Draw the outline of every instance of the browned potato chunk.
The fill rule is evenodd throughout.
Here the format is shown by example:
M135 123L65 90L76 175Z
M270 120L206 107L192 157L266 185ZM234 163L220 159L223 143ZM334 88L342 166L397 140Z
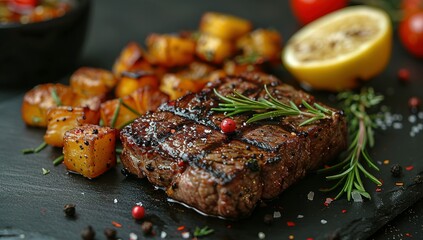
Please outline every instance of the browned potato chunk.
M70 78L70 84L72 89L76 92L82 95L89 96L97 96L106 94L116 85L117 81L112 72L102 69L86 67L82 67L75 71Z
M247 20L237 17L225 14L212 12L209 12L204 14L201 20L200 25L200 31L214 36L220 38L229 40L233 40L242 36L250 32L252 28L252 24Z
M171 35L167 35L151 34L147 39L146 43L148 47L148 53L149 61L154 64L162 65L167 67L182 66L188 64L194 60L195 50L195 41L190 38L185 38L177 36Z
M137 111L142 114L144 114L149 111L155 111L161 104L166 102L169 100L169 96L166 94L155 88L148 87L144 87L137 90L133 93L131 95L135 102Z
M47 144L58 147L63 147L63 137L66 131L85 124L98 124L99 120L99 112L90 110L88 107L83 108L79 107L59 106L61 107L50 108L48 112L48 121L47 130L44 136L44 140Z
M23 120L27 125L41 127L47 127L47 113L48 109L61 105L70 106L72 102L74 94L70 87L66 86L62 84L53 84L49 83L36 86L25 94L22 105L21 110Z
M162 79L162 83L160 87L160 90L169 95L171 101L185 95L190 92L199 92L204 86L207 82L207 79L195 79L187 78L180 74L166 74Z
M197 56L201 59L205 61L217 64L221 64L226 59L233 55L235 49L234 44L230 41L217 37L211 35L201 34L197 42L196 51Z
M116 60L113 66L113 73L114 73L116 77L120 77L122 72L127 71L135 64L143 58L144 53L142 49L138 44L134 42L129 42L124 48L121 52L119 57Z
M115 96L120 97L126 96L132 93L137 90L137 89L142 88L149 86L149 87L154 89L158 89L160 82L160 81L157 76L156 76L151 72L141 71L138 71L134 72L124 72L122 73L122 77L117 86L115 92Z
M75 93L73 103L72 101L72 106L75 107L87 107L94 111L99 111L101 103L105 101L106 97L105 95L93 96L87 96L77 93Z
M64 138L64 145L63 149L64 159L63 163L69 171L79 173L84 176L91 179L97 177L116 165L116 155L115 148L117 131L108 127L102 127L95 125L85 125L73 129L66 132Z
M243 50L245 56L257 55L263 58L267 61L280 61L280 56L282 49L282 38L280 34L275 30L261 29L257 29L248 35L243 37L237 41L237 47Z
M107 101L101 104L101 119L104 125L117 129L121 129L122 128L131 122L136 118L140 116L139 112L137 112L136 108L136 104L134 100L131 96L126 96L120 99L115 99Z
M262 72L262 68L258 64L252 63L251 64L246 62L247 63L238 63L235 61L226 61L223 68L225 72L229 75L239 75L240 73L247 72Z

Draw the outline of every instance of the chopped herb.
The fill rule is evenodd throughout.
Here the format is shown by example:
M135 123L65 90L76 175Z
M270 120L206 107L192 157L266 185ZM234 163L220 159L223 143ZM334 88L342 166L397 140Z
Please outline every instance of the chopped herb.
M119 98L117 107L116 108L113 114L112 120L110 126L113 128L115 128L115 125L120 111L121 103L122 105L122 100L123 99Z
M32 117L32 121L35 125L36 124L41 122L41 118L39 117Z
M202 228L196 227L194 233L194 237L200 237L208 235L213 233L214 231L215 230L207 227L209 226L206 226Z
M244 55L238 56L235 58L235 62L239 64L258 64L263 62L263 57L258 54L259 53L254 52L248 55Z
M23 154L27 154L38 153L44 149L47 145L47 144L48 143L44 142L42 143L38 146L35 148L31 148L23 149L22 152Z
M62 155L58 157L54 160L53 161L54 166L60 165L63 161L64 159L64 155Z
M127 104L123 101L122 100L122 105L130 111L138 116L141 116L141 114L136 110Z
M123 151L124 150L120 148L116 148L115 150L116 154L121 154Z
M50 173L50 170L43 168L42 167L42 171L43 175L46 175Z
M99 124L99 126L104 126L104 122L103 119L100 119Z
M62 103L60 98L57 93L56 88L52 88L51 93L51 95L57 106L62 106Z

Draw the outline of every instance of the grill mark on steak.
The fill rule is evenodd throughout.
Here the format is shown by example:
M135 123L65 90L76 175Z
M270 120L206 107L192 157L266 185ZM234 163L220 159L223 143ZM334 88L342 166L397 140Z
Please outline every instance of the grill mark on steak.
M278 99L287 103L291 101L300 106L302 98L312 104L315 100L312 96L282 83L272 76L257 74L245 74L241 76L223 78L207 84L201 93L187 95L177 100L162 105L158 112L145 115L135 121L120 132L124 150L121 158L124 166L131 172L140 177L147 177L153 184L166 189L168 196L192 206L205 213L230 218L244 217L250 214L259 199L272 199L312 169L336 156L346 145L346 121L341 113L335 114L331 119L318 121L314 124L298 127L305 119L301 116L279 117L246 125L244 123L253 113L242 114L233 117L237 125L237 132L227 135L220 132L220 123L225 117L224 113L212 111L211 108L218 106L218 100L212 91L214 87L223 95L231 94L235 90L252 98L265 97L263 83L268 84L269 91ZM186 164L177 164L183 160Z

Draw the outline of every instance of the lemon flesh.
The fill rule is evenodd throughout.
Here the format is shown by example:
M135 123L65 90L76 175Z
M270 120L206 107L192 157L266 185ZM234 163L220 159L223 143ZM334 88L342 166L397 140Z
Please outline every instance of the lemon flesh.
M355 88L360 85L360 80L368 80L382 71L386 66L390 58L392 42L392 29L389 17L386 13L381 10L375 8L364 6L355 6L342 9L325 16L307 25L296 33L288 42L283 53L283 62L286 68L306 87L320 90L339 91Z

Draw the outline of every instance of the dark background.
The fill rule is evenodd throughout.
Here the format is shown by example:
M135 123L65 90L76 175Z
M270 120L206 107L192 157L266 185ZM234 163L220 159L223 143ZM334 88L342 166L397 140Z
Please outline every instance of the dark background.
M79 176L67 175L63 166L53 167L49 161L60 154L59 150L49 148L37 155L24 156L19 153L20 149L37 145L42 140L43 130L26 128L20 119L19 109L22 90L0 89L0 108L2 115L0 126L3 131L0 148L0 238L7 233L23 233L34 238L77 239L81 228L91 224L97 232L98 239L106 239L102 233L104 227L113 227L110 222L117 221L124 226L117 231L121 239L128 239L129 233L133 232L143 239L139 225L130 218L130 208L137 202L143 202L146 207L148 217L155 225L156 232L167 231L168 238L182 238L176 227L183 225L192 230L196 226L212 226L217 232L208 239L257 239L258 232L266 232L266 239L287 239L289 235L294 235L295 239L318 238L327 238L337 233L344 238L407 239L407 232L416 239L423 237L423 208L422 195L422 185L413 185L412 178L422 171L422 133L413 139L408 136L408 129L412 126L404 119L404 131L390 130L377 134L377 147L371 152L377 161L389 159L404 166L413 164L416 169L405 173L401 180L406 183L404 188L393 187L396 179L392 179L389 172L390 165L382 166L379 175L385 182L382 193L373 193L373 200L361 204L348 202L342 199L326 207L322 204L328 195L318 192L318 188L325 184L321 176L311 175L288 190L278 199L256 210L250 218L237 222L207 218L176 204L166 202L165 193L153 189L146 181L122 177L119 166L98 179L90 181ZM80 66L90 66L110 69L123 46L130 41L142 43L149 33L166 33L197 28L201 15L206 11L219 11L250 19L256 27L273 27L281 32L285 43L299 27L289 10L288 1L196 1L148 0L102 1L93 1L91 23L87 40L80 62ZM423 98L423 62L410 56L404 51L395 34L392 60L387 69L369 84L387 97L385 104L395 112L408 116L407 99L412 96ZM400 67L407 67L411 73L411 84L400 85L395 76ZM62 206L67 203L75 203L77 207L77 218L72 220L63 217ZM283 216L271 226L266 226L262 220L264 214L279 210ZM291 76L281 68L276 74L283 80L295 84ZM332 95L325 93L313 93L327 103ZM314 202L307 201L306 196L309 191L314 191L316 195ZM45 176L41 174L41 167L50 169L51 173ZM288 228L285 221L295 221L297 226ZM325 219L329 222L323 226L319 219ZM305 215L303 219L296 219L297 214ZM347 209L347 214L341 215L341 209ZM370 183L368 189L375 189ZM68 82L66 77L60 81Z

